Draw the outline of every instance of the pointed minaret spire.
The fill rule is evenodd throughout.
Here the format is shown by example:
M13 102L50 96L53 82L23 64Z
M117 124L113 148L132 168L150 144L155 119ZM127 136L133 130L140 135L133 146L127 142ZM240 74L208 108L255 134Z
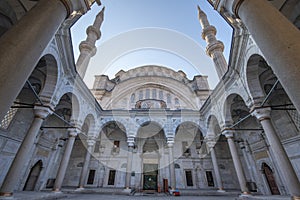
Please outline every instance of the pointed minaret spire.
M87 36L86 40L81 42L79 46L80 52L79 58L78 59L76 63L76 68L78 72L82 79L84 78L89 62L91 57L94 56L97 50L95 44L98 39L100 39L101 35L100 28L104 19L104 13L105 7L103 7L103 8L97 15L93 24L86 29Z
M202 27L202 37L207 43L206 52L213 60L218 77L221 79L222 77L226 72L228 67L224 55L223 56L224 45L222 42L216 39L216 28L210 24L207 18L207 16L201 9L199 5L198 4L199 20Z

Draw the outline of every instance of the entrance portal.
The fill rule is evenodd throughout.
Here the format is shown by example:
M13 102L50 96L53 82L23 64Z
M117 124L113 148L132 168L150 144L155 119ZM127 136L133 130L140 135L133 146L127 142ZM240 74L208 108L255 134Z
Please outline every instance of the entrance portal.
M156 164L144 164L143 183L143 190L157 190L157 184L158 170L158 165Z

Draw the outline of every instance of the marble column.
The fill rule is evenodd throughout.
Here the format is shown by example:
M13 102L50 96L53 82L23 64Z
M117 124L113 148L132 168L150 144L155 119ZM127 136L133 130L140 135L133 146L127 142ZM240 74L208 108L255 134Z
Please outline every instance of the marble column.
M223 133L226 136L230 151L233 161L233 162L238 179L242 194L250 194L250 193L246 185L246 180L242 165L233 139L233 131L229 130L224 130Z
M280 140L279 136L278 136L272 123L270 118L271 110L270 108L259 108L254 110L252 114L259 120L264 130L267 139L270 145L270 148L273 154L275 161L276 162L280 172L282 175L285 181L285 183L290 193L293 197L295 199L300 199L300 183L298 179L294 169L288 156Z
M225 192L225 190L223 188L222 178L221 177L219 168L216 155L215 150L215 146L216 142L214 141L207 141L206 143L209 148L209 149L211 156L213 166L216 178L218 190L218 192Z
M33 156L30 153L38 134L42 124L44 120L52 111L49 107L38 106L34 106L34 119L17 152L15 157L3 182L0 191L0 196L11 196L13 195L13 191L18 182L21 177L21 173L25 166L26 168L28 164L29 159Z
M69 131L68 129L69 135L69 136L67 144L65 149L64 154L60 163L60 164L54 185L53 190L55 192L60 192L65 175L69 161L73 147L75 141L76 135L77 137L78 131L75 129L70 129Z
M130 189L131 185L131 175L132 169L133 155L133 151L135 144L135 138L133 136L129 136L127 139L128 146L127 163L126 172L125 185L125 189Z
M67 10L64 4L59 0L40 0L31 10L27 12L25 16L21 18L19 22L6 32L0 39L0 59L1 65L0 76L2 77L0 80L0 94L6 96L2 100L0 106L0 119L2 119L15 99L33 70L45 49L64 20L67 16Z
M167 145L168 145L169 161L170 180L170 185L172 190L175 190L176 188L176 180L175 171L174 158L173 153L174 139L169 139L168 137Z
M127 163L126 172L126 178L125 187L126 189L130 189L131 183L131 179L132 163L132 159L133 147L132 145L128 145Z
M83 167L81 172L79 184L79 189L83 189L85 184L86 184L87 177L88 175L88 170L90 162L91 155L93 152L94 147L95 143L95 140L92 138L91 138L87 140L87 148L86 146L87 150L86 153Z
M300 58L299 54L300 50L300 31L278 10L268 1L256 0L236 0L230 8L243 22L251 34L257 45L262 52L268 64L270 65L286 92L298 111L300 113L300 94L298 84L294 84L299 80L300 74Z

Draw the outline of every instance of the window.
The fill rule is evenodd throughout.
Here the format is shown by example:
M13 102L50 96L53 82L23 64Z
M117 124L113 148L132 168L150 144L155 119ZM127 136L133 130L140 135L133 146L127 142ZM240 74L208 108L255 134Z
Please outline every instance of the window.
M87 184L93 184L94 182L95 174L96 170L90 170L89 173L88 177Z
M135 96L134 92L131 96L130 101L131 103L135 103Z
M7 129L8 129L9 126L14 117L17 112L18 109L16 108L10 108L2 120L0 126L0 128Z
M152 99L156 99L157 98L157 94L156 89L153 89L152 92Z
M143 91L141 91L143 90L139 91L139 100L142 100L143 98Z
M108 185L114 185L115 183L115 178L116 170L110 170L109 172Z
M167 94L167 103L171 103L171 95L169 94Z
M288 108L292 108L292 109L287 111L294 123L298 130L300 130L300 116L297 110L293 110L294 108L294 106L292 105L286 107Z
M121 141L114 141L114 147L115 147L119 148L120 142Z
M163 100L163 91L159 91L159 99L162 100Z
M180 103L179 104L179 99L177 98L175 98L175 105L179 105Z
M186 178L186 182L187 186L193 186L192 171L188 170L189 171L185 171Z
M120 143L120 141L114 141L113 147L112 150L112 154L114 154L114 155L119 153L120 151L120 147L119 149Z
M146 94L145 98L148 99L150 99L150 89L146 89Z
M214 183L213 178L212 171L206 171L206 175L207 181L208 186L213 187L214 187Z

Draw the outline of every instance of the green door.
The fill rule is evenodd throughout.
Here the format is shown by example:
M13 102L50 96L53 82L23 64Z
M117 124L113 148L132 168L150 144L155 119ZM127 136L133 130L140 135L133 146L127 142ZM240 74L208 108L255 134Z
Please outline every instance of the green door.
M143 189L146 190L157 190L157 184L158 170L158 165L156 164L144 164L143 182Z
M143 189L146 190L157 190L157 174L155 175L144 174L144 185Z

